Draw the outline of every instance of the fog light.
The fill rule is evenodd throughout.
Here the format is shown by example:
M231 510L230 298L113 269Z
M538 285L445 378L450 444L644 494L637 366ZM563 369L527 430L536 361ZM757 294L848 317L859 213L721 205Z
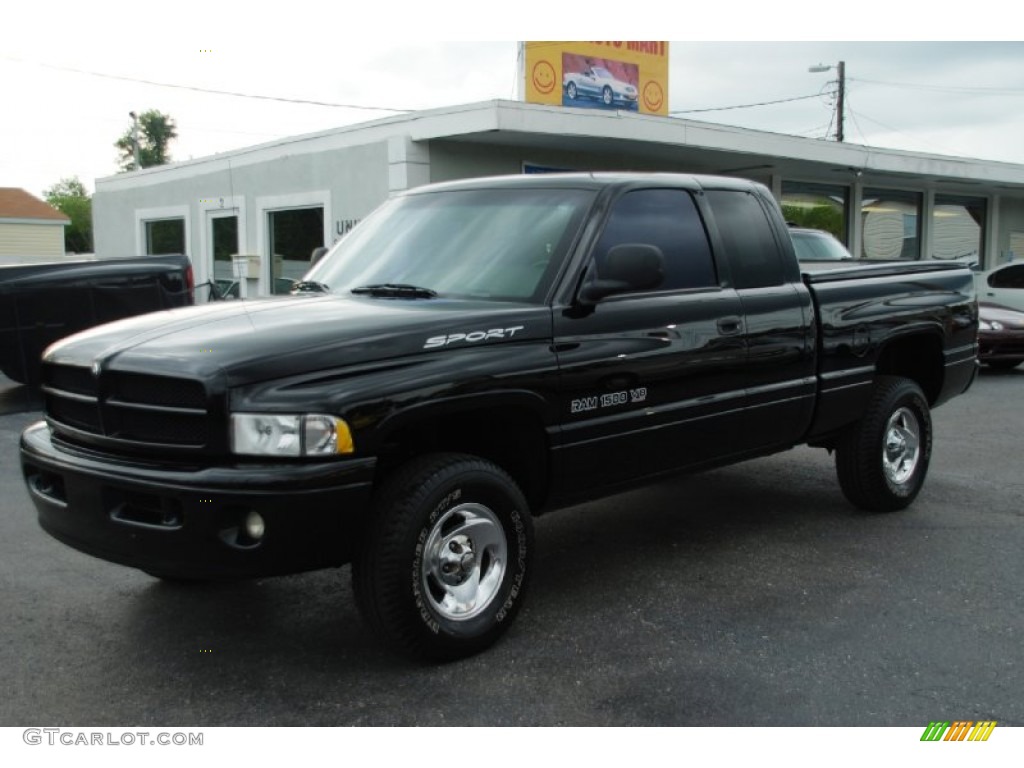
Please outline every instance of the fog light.
M261 515L255 511L250 511L245 518L245 530L246 534L251 540L256 541L261 540L265 532L265 524Z

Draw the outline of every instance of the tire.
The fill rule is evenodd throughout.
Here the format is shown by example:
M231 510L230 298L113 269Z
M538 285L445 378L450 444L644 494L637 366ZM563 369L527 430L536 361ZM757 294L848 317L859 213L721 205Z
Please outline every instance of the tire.
M932 428L928 402L916 383L906 378L884 376L877 379L874 392L860 421L850 427L839 439L836 449L836 468L841 489L848 500L856 506L867 511L886 512L905 508L913 501L922 487L928 468L932 443Z
M511 623L525 595L532 551L532 522L525 498L513 480L501 469L487 460L460 454L432 454L411 461L386 480L375 497L375 514L361 552L353 564L353 587L360 610L375 632L389 645L410 657L445 661L473 655L493 644Z
M993 369L1004 370L1009 370L1017 367L1024 361L1020 360L992 360L985 363Z
M612 89L608 86L605 86L602 91L602 102L607 106L612 106L614 101Z
M568 98L571 100L576 100L578 95L576 86L574 82L569 82L566 89Z

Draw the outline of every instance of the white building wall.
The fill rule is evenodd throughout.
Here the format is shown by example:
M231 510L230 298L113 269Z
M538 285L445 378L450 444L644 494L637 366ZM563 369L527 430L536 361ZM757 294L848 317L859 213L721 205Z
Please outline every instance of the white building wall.
M239 217L239 250L262 257L265 268L270 259L266 234L266 214L271 210L322 204L325 213L324 230L325 244L330 245L388 196L388 142L380 141L368 145L324 150L320 152L287 154L258 163L231 166L230 157L206 173L204 164L196 164L192 174L177 173L178 168L169 165L167 174L147 172L135 179L118 177L98 181L93 203L95 254L104 257L139 255L146 249L143 231L146 220L180 215L186 219L186 251L192 260L197 284L211 278L210 216L234 210ZM265 289L268 275L262 275L261 286Z
M1011 256L1017 260L1024 260L1024 200L1004 197L1000 197L998 204L999 227L995 245L996 260L987 266L991 266L1010 260Z

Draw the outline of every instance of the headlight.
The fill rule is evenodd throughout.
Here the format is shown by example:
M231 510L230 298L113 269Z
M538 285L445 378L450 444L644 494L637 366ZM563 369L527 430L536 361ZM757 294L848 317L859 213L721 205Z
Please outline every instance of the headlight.
M323 414L308 414L302 415L241 413L231 415L231 449L234 454L264 456L329 456L354 453L354 448L351 433L347 424L343 419Z
M1004 329L1004 326L1001 322L993 320L985 321L987 320L979 320L979 330L985 330L1000 331Z

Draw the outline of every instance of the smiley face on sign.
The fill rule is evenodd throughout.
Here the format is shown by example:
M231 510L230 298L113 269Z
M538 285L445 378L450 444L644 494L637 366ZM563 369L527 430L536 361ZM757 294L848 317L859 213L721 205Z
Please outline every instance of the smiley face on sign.
M554 67L548 61L542 60L535 65L532 72L532 81L534 86L538 92L545 95L551 93L555 87L556 79Z
M660 85L656 82L652 80L647 82L642 89L642 96L644 105L646 109L652 112L656 112L660 111L664 103L664 94Z

